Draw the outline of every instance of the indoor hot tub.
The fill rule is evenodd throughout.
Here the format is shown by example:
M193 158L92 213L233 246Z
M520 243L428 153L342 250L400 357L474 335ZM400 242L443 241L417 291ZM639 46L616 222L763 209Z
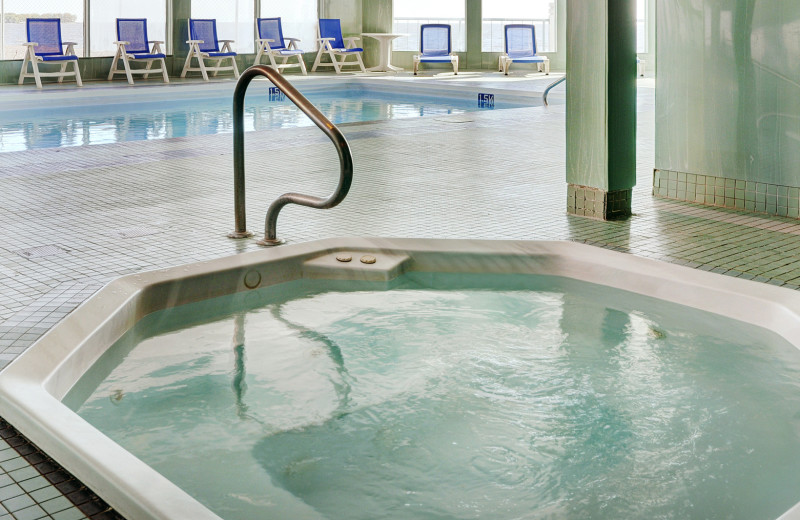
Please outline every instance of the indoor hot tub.
M9 366L0 377L0 405L7 420L129 519L393 518L800 518L800 305L800 295L792 291L574 243L350 238L303 243L120 278L102 289Z

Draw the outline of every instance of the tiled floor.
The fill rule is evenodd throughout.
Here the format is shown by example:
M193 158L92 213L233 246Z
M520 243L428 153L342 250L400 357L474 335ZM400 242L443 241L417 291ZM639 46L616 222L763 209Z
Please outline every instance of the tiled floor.
M487 111L464 115L345 125L342 129L352 148L356 173L349 197L339 206L326 212L288 205L281 214L277 233L291 243L333 236L376 236L580 241L637 255L797 289L800 283L800 225L798 221L651 198L654 157L654 80L642 79L639 86L638 181L633 198L634 216L625 221L605 222L566 215L564 88L554 90L550 107ZM258 249L253 240L233 241L224 236L233 229L232 135L220 135L8 153L0 158L0 366L5 366L78 304L111 279L124 274L213 258ZM248 228L259 234L268 203L287 190L326 196L334 188L339 171L335 151L316 128L253 132L246 136ZM0 443L0 455L7 454L0 468L0 518L101 518L96 504L82 509L62 500L64 493L45 482L29 461ZM504 77L496 73L465 73L434 78L399 76L401 82L446 81L450 83L540 91L557 76ZM14 87L0 88L0 102L29 93ZM111 88L106 84L86 84L84 92Z

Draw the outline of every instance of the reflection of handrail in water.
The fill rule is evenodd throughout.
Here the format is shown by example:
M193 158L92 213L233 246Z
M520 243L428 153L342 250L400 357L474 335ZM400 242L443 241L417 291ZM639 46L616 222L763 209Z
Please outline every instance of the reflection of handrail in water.
M299 332L301 336L325 345L327 354L335 366L342 382L331 381L338 396L339 406L333 415L335 419L344 415L350 403L351 384L348 382L351 378L344 364L344 359L340 348L337 343L323 334L293 323L281 315L279 305L270 306L271 313L275 319L281 322L291 329ZM248 413L248 407L244 401L244 396L247 390L246 378L245 347L245 319L246 313L237 313L234 317L234 333L232 343L234 359L233 379L231 385L234 393L237 416L241 419L249 419L262 422Z
M340 377L340 383L330 379L338 396L339 402L339 408L333 413L335 419L344 415L350 404L350 396L352 388L349 382L351 378L345 365L343 355L340 347L335 341L325 335L294 323L285 318L280 311L282 307L279 303L269 307L274 318L284 324L291 329L300 333L301 337L304 337L312 341L321 343L326 347L326 351L329 357L334 364Z
M245 313L237 313L234 317L234 335L232 343L234 355L234 368L232 386L235 396L237 414L240 419L247 418L253 418L246 414L248 408L243 399L247 389L246 380L245 347Z
M542 97L543 97L543 101L544 105L548 105L547 99L549 92L555 87L561 83L566 81L566 73L564 76L551 83L545 90Z

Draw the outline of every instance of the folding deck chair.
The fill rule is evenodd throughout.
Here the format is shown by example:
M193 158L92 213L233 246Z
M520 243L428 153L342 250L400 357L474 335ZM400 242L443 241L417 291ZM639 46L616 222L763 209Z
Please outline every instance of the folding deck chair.
M538 71L544 70L545 74L549 75L550 69L549 58L536 55L535 26L526 24L510 24L504 26L505 32L505 53L499 57L499 70L507 76L510 65L515 62L536 63Z
M451 26L448 24L422 24L420 31L420 55L413 55L413 71L416 76L420 63L452 63L454 74L458 75L459 56L451 52Z
M27 37L26 50L21 69L18 84L22 85L25 78L34 77L37 88L42 88L41 77L59 77L58 82L62 83L65 76L74 76L78 86L83 86L78 65L78 58L74 50L75 42L61 42L61 24L59 18L30 18L26 21ZM39 63L47 63L60 64L60 72L39 72ZM66 68L71 63L73 67L73 72L67 72ZM32 72L28 72L28 64L31 64ZM66 45L66 50L62 47Z
M117 28L117 39L114 43L117 48L107 80L112 80L115 74L125 74L129 84L134 85L132 74L143 74L146 80L151 73L161 73L165 84L169 82L164 53L161 48L163 41L149 41L147 35L147 19L126 19L118 18L116 22ZM145 69L131 67L131 62L141 62L145 64ZM160 68L152 70L152 66L155 61L160 61ZM118 68L120 60L122 64L122 69ZM148 48L148 44L152 44L152 48Z
M315 62L312 68L312 72L315 72L318 67L334 67L337 74L341 73L341 67L346 66L359 66L362 72L366 72L362 59L363 48L355 47L355 40L361 39L358 37L351 37L343 38L340 19L320 19L318 24L319 36L318 40L319 44L319 50L317 54ZM324 54L329 54L332 63L322 63L321 60ZM356 62L344 63L349 55L356 56ZM342 56L341 61L337 61L336 56ZM343 42L347 40L347 45Z
M239 75L236 60L237 53L232 51L231 45L235 40L217 40L216 19L189 19L189 38L187 42L190 46L190 50L183 67L181 78L185 77L187 72L194 71L200 71L204 80L208 81L208 71L213 71L213 76L222 71L231 70L237 79ZM219 64L226 59L231 59L231 65L223 67ZM198 62L198 67L190 67L192 58L196 58ZM213 66L207 67L204 62L206 60L213 60ZM223 44L221 49L219 43Z
M268 56L271 66L282 72L284 68L297 67L301 69L303 75L307 75L307 71L303 58L304 51L297 48L297 42L301 41L296 38L283 37L281 19L279 16L278 18L258 18L256 22L258 37L257 41L258 49L254 63L254 65L259 64L262 56ZM290 57L296 57L299 63L289 64L288 61ZM276 64L275 58L280 58L283 60L281 64ZM287 47L285 41L290 41Z

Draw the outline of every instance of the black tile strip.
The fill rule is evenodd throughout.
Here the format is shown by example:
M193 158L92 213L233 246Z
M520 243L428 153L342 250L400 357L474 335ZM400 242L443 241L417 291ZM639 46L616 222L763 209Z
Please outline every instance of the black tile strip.
M116 511L70 473L49 457L7 422L0 417L0 437L8 443L11 447L56 488L76 507L87 517L91 520L125 520L123 516Z

